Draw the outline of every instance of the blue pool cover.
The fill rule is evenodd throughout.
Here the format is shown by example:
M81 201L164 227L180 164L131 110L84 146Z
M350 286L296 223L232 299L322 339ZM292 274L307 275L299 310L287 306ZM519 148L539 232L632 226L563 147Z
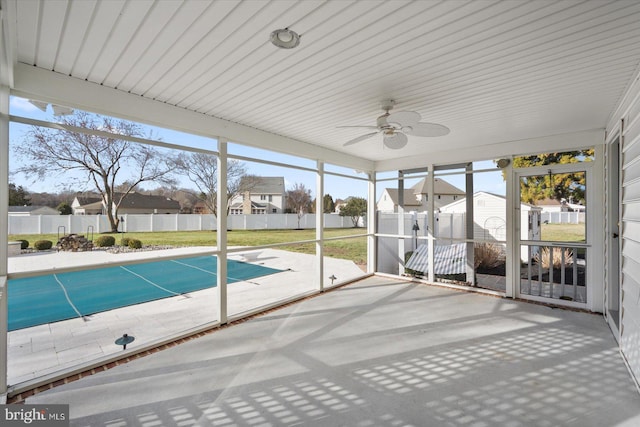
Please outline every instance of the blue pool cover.
M183 294L217 286L217 256L200 256L191 258L151 262L133 265L102 268L76 272L53 274L29 278L11 279L8 284L8 331L89 315L113 309ZM227 283L249 280L282 271L258 265L228 259L227 264Z

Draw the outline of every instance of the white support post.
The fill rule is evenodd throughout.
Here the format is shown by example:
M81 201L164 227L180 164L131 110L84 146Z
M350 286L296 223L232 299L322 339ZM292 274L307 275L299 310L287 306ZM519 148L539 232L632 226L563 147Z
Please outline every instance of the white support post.
M219 322L222 324L226 324L228 320L227 287L227 191L227 142L219 138L218 143L217 174L217 213L216 217L217 221L217 245L218 249L217 262L217 282L216 293L218 306Z
M376 181L375 172L369 171L368 192L367 224L367 231L368 235L367 242L367 273L375 273L377 270L377 239L374 234L377 232L377 224L376 217L377 219L376 204Z
M506 286L505 292L507 297L515 298L515 292L516 286L515 278L519 276L520 254L520 248L517 244L516 227L516 215L520 215L520 205L519 200L513 199L518 195L515 191L516 180L514 176L512 162L505 168L506 192L506 224L508 225L506 231L506 252L505 265L511 267L506 268L505 276Z
M475 277L474 244L473 240L475 239L474 218L474 195L473 164L469 162L466 167L465 179L466 183L466 217L466 237L467 241L466 248L466 280L472 287L476 285Z
M434 173L434 167L431 163L428 167L429 173L427 177L428 191L428 199L427 203L428 207L429 222L428 239L428 260L429 270L427 279L431 282L435 282L435 274L434 267L435 257L434 253L436 240L435 239L435 189L434 184L435 180Z
M7 233L8 227L8 204L9 200L8 195L9 165L9 88L4 85L0 85L0 187L6 191L0 191L0 396L7 392L7 369L8 315L7 292L8 284L7 280L8 270L8 237Z
M403 237L405 233L404 220L404 178L403 180L404 174L402 171L398 171L398 198L397 217L398 221L397 223L398 227L397 234ZM405 272L404 266L405 262L404 258L405 254L405 244L404 238L398 238L397 249L398 247L398 274L402 276Z
M324 200L324 164L321 160L317 162L316 185L316 213L315 217L316 221L316 260L317 272L316 277L318 281L317 287L321 293L324 289L324 258L323 254L324 218L323 210Z

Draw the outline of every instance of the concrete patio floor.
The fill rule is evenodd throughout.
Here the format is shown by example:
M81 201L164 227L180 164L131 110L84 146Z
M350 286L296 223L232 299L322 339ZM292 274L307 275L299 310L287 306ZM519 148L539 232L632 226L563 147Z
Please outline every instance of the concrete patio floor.
M371 277L159 352L32 396L26 403L70 403L71 426L277 426L300 425L329 426L589 426L640 425L640 397L624 365L611 332L600 315L558 309L472 293L378 277Z

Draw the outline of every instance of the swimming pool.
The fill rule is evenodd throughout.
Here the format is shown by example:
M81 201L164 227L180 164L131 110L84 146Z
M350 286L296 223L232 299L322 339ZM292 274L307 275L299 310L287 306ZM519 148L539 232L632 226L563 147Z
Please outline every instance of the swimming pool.
M27 278L14 279L8 280L8 327L9 331L85 316L113 309L188 293L217 286L217 256L198 256L190 258L149 262L132 265L101 268L76 272L53 274ZM234 260L227 260L227 283L249 280L282 271L258 265Z

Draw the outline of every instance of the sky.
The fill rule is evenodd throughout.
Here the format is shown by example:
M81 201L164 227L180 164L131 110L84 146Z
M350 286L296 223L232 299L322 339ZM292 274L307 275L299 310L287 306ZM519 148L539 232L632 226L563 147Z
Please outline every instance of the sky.
M13 173L23 162L12 149L10 155L10 182L23 187L30 192L43 192L56 193L66 189L77 191L92 190L91 184L87 183L85 188L66 188L71 176L52 172L50 179L35 182L23 174ZM316 197L315 191L316 181L315 173L291 168L286 168L254 162L244 162L248 173L260 176L284 176L287 191L299 182L312 191L312 197ZM367 198L367 181L352 179L325 174L325 194L330 194L334 200L353 196ZM248 157L311 168L315 168L315 161L249 147L233 143L228 143L228 153ZM152 132L154 138L168 143L215 150L216 146L215 140L161 128L143 125L144 129ZM494 169L492 173L479 173L474 176L474 191L485 191L505 195L505 186L500 173L492 162L474 163L474 169ZM45 113L25 99L11 96L11 114L46 121L56 121L49 106ZM27 126L11 122L10 133L10 145L16 145L22 139ZM448 175L441 178L464 190L464 175ZM332 165L325 164L325 170L355 176L355 171ZM384 181L377 184L377 199L385 188L397 188L397 181ZM195 188L194 184L184 178L179 180L178 187ZM152 183L142 183L143 190L152 190L159 185ZM405 189L418 181L418 178L405 181ZM391 177L398 176L396 172L380 174L380 177ZM359 173L360 178L365 176Z

